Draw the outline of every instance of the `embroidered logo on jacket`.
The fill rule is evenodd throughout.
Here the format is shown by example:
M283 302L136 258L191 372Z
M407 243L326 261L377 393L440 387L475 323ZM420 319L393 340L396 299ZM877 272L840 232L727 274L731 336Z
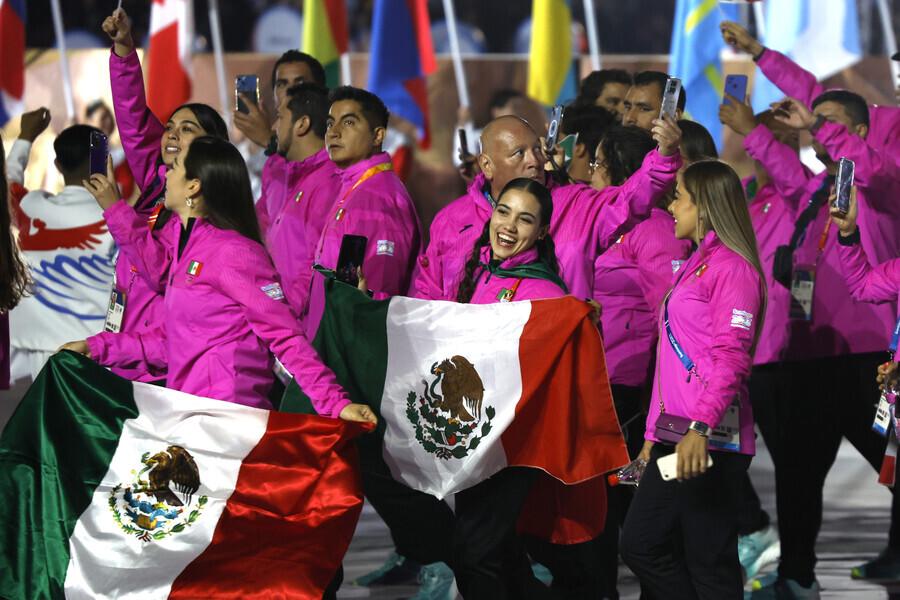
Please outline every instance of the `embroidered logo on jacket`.
M273 300L280 300L284 299L283 291L278 281L261 287L262 291Z
M740 329L749 330L752 325L753 318L753 314L735 308L732 312L731 322L731 326Z
M685 261L683 260L673 260L671 261L672 273L674 274L678 272Z
M187 268L187 274L191 276L198 276L202 269L204 263L196 261L191 261Z
M395 246L395 242L388 240L377 240L377 249L376 254L381 255L394 256Z

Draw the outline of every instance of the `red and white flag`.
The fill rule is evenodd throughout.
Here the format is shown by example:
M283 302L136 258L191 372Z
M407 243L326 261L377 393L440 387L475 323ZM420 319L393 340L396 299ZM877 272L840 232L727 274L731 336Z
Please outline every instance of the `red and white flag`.
M166 122L176 108L187 101L191 95L191 53L194 31L192 0L153 0L151 14L148 78L148 103L150 108L160 121Z

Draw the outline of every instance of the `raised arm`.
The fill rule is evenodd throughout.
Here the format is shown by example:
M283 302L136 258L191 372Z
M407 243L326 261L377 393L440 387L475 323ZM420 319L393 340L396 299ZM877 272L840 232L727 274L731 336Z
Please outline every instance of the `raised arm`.
M778 141L769 129L763 125L757 125L747 136L744 141L744 146L749 156L762 164L771 179L772 183L779 194L788 204L792 212L796 210L803 195L811 175L801 161L797 152L788 146Z
M140 188L145 189L156 175L156 169L161 152L160 145L165 128L147 107L142 71L131 34L131 21L123 9L118 9L103 22L103 29L114 43L109 62L110 80L115 114L118 128L129 166Z

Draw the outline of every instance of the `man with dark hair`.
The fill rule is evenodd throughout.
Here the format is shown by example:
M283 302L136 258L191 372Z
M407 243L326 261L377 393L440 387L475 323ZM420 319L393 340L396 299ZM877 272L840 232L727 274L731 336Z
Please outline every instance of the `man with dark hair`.
M736 23L724 22L720 27L725 42L752 54L764 74L790 97L775 110L776 118L798 131L807 130L812 136L816 154L827 170L811 180L793 216L794 229L790 240L775 259L775 279L791 292L789 338L781 360L786 379L784 397L790 399L791 410L781 413L770 436L777 441L774 455L781 557L777 579L760 585L753 598L817 598L815 541L821 524L823 485L842 440L845 436L878 472L886 443L872 428L879 392L874 378L891 336L884 324L896 322L892 307L855 302L843 276L837 244L846 241L831 230L828 201L840 156L854 161L861 243L875 265L900 255L900 166L897 159L898 108L868 107L862 98L848 91L825 91L814 77L780 53L764 47ZM900 502L894 502L888 547L879 557L852 570L853 578L900 580ZM796 435L812 425L817 435Z
M306 311L315 247L325 223L331 205L337 195L341 184L336 167L326 152L324 139L328 107L328 90L317 83L302 83L288 89L279 106L273 126L277 141L277 152L268 157L263 171L261 196L255 206L262 236L279 274L286 299L302 318Z
M602 70L594 71L582 80L579 96L576 100L576 104L595 105L607 109L621 118L623 111L623 101L632 84L632 75L623 69L604 69Z
M51 354L68 339L81 339L101 331L107 310L112 282L114 245L99 206L82 184L90 175L90 135L99 130L86 125L74 125L62 131L54 141L55 165L64 178L65 186L57 195L41 190L27 191L24 187L25 174L32 143L50 124L50 113L45 107L22 115L20 135L11 148L7 161L12 216L19 231L19 243L34 283L32 295L25 297L10 313L10 336L13 379L35 377Z
M272 69L271 82L276 110L284 98L288 89L303 82L311 82L322 86L326 86L325 71L320 62L308 54L295 50L288 50L277 59ZM274 138L271 131L271 121L264 107L256 106L252 99L245 96L244 100L248 107L249 113L233 111L233 120L236 127L251 141L263 148L271 147L271 151L274 152Z
M570 135L577 136L572 158L566 169L567 174L574 182L589 183L591 178L593 158L598 144L608 128L615 124L617 119L616 114L600 106L588 105L571 105L565 109L560 127L561 132L560 139Z
M653 126L653 120L658 118L662 105L662 98L669 75L658 71L643 71L634 75L633 82L623 101L622 118L623 125L630 126L636 126L649 131ZM676 119L681 119L686 105L686 91L682 86L677 103Z

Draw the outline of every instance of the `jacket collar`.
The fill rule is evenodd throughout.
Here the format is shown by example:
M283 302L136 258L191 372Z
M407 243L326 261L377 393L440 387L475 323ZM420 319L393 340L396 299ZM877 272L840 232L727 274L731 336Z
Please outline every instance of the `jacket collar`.
M301 161L288 161L289 168L292 175L297 176L304 176L319 168L321 165L330 160L326 149L323 147L321 150Z
M497 265L496 268L508 269L538 261L538 252L535 245L532 248L508 258ZM489 265L492 257L492 253L490 244L483 246L480 252L480 259L483 264Z
M379 152L368 158L352 165L344 169L338 169L337 172L343 182L352 184L364 173L371 167L385 163L391 163L391 156L385 152Z

